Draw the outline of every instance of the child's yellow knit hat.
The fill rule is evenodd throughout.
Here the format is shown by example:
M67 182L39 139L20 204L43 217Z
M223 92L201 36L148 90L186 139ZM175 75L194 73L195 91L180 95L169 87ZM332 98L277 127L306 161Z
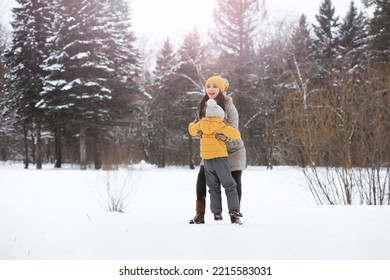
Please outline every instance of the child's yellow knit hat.
M207 86L213 84L217 85L217 86L222 94L223 93L228 89L229 84L227 80L226 79L219 76L211 76L206 82L205 86L207 89Z

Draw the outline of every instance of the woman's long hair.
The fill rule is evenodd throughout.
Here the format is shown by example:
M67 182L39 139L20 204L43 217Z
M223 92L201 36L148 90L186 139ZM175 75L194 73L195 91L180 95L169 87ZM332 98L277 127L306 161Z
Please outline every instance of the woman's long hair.
M209 98L207 94L208 93L206 93L198 104L197 115L200 120L201 118L205 117L205 109L206 103ZM225 96L220 91L219 93L215 99L215 100L220 107L225 111Z

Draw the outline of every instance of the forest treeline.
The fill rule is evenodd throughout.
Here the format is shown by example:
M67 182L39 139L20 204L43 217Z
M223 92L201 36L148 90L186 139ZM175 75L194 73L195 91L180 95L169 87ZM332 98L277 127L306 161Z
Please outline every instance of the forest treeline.
M158 56L150 58L148 50L137 49L131 22L131 1L116 0L17 0L19 6L13 10L14 16L12 38L1 37L0 92L0 160L24 160L26 169L32 163L39 169L45 163L52 163L58 168L64 163L77 164L82 168L110 168L143 160L162 167L169 165L193 166L199 163L199 142L188 135L187 124L194 119L197 105L203 94L204 81L211 75L221 75L229 80L228 94L232 97L240 115L240 129L247 151L247 164L252 165L276 165L370 167L390 167L390 20L390 2L377 0L365 1L365 6L374 12L370 16L363 10L358 10L352 0L346 15L336 15L332 0L323 0L313 22L308 22L306 17L275 19L268 16L264 0L218 0L214 12L215 25L204 39L195 28L187 34L177 49L169 37L162 46L156 46Z

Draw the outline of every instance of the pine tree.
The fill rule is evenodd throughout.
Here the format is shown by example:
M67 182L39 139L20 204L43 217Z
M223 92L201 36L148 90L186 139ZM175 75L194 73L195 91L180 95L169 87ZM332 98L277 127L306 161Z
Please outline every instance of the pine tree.
M182 86L184 91L202 91L205 78L202 73L204 70L205 61L206 59L203 47L200 40L199 34L196 28L186 36L178 52L179 56L179 67L177 73L184 79L181 79L183 83Z
M177 65L178 61L172 44L169 38L167 38L164 43L157 57L156 64L156 68L154 72L155 76L156 76L155 81L159 92L168 92L173 87L177 69Z
M92 127L96 118L107 119L107 110L103 109L105 101L111 99L111 90L106 87L110 72L114 71L110 62L103 50L104 40L108 35L105 27L106 19L104 13L107 9L103 2L97 1L68 1L58 0L58 5L60 16L57 17L59 30L57 32L57 53L49 59L54 67L46 67L47 70L53 70L45 80L45 87L41 94L43 98L40 106L45 108L67 120L67 125L79 127L80 143L80 163L81 169L86 169L85 132L87 127ZM57 125L61 124L57 120Z
M106 13L108 20L106 29L109 29L109 35L105 41L104 46L104 50L107 54L107 58L112 62L114 71L112 73L108 81L109 87L112 91L112 97L110 115L110 124L116 123L128 125L128 117L136 108L136 103L140 98L140 90L135 80L138 76L140 72L139 59L140 61L139 52L134 46L136 38L131 28L131 22L130 17L131 11L126 1L120 0L109 0L108 10Z
M113 125L119 123L128 123L137 93L137 86L134 80L138 73L138 54L133 45L135 38L130 28L129 10L125 2L109 0L105 1L77 1L71 1L59 0L55 2L57 6L57 13L54 18L52 37L49 41L53 49L50 56L45 62L44 68L48 73L45 79L44 89L41 93L43 98L39 105L49 111L56 119L57 135L61 132L61 125L66 121L69 128L73 127L79 129L80 143L81 168L85 168L86 154L85 138L88 131L95 131L95 167L100 168L100 141L102 125ZM58 141L62 138L57 136Z
M49 22L48 20L49 12L49 8L47 1L39 0L18 0L19 6L13 10L16 20L12 23L13 27L13 40L10 48L6 51L5 55L7 59L6 66L10 70L7 76L7 94L6 106L10 112L15 112L17 118L15 123L23 126L25 146L25 167L28 168L30 157L27 136L35 134L36 141L31 146L33 152L32 157L36 161L38 170L42 165L42 159L40 151L41 141L41 128L43 116L43 111L36 107L40 100L40 93L43 87L42 83L44 76L44 72L41 67L48 53L46 46L46 40Z
M179 103L178 98L180 94L183 94L180 87L177 86L178 77L177 75L178 63L177 56L169 39L167 38L158 54L154 73L156 77L155 82L155 87L150 111L153 112L150 118L153 127L151 136L152 142L151 149L154 151L150 154L154 155L151 161L155 163L160 167L165 167L167 163L177 149L176 136L177 129L176 122L179 115L178 107Z
M195 151L198 150L194 143L193 139L186 133L188 124L196 116L197 105L204 94L204 86L205 80L204 73L207 61L204 50L200 40L199 34L195 28L193 31L186 36L178 52L179 56L179 66L177 71L178 79L178 85L181 89L182 93L179 96L179 102L177 110L180 110L181 118L178 118L177 124L184 134L180 143L180 153L178 157L189 159L190 168L194 168L194 163Z
M223 53L233 56L237 64L242 66L250 62L254 52L254 44L253 39L258 27L258 20L260 12L259 0L217 0L217 7L213 13L215 21L215 28L209 34L212 40L219 48Z
M217 6L214 11L215 27L209 33L211 40L219 53L214 66L214 74L219 74L226 77L229 81L229 93L233 96L235 104L240 114L240 127L243 139L247 137L243 128L244 123L252 117L245 106L247 98L251 98L255 93L251 91L256 87L254 79L248 77L256 77L257 75L253 62L255 59L255 44L254 39L256 36L260 25L259 20L262 14L265 14L265 7L260 4L258 0L217 0Z
M1 53L0 60L0 112L2 112L0 115L0 125L1 123L0 132L0 161L7 161L9 156L9 152L12 145L11 143L15 143L15 139L12 139L14 135L13 134L14 129L11 124L13 119L14 119L12 115L7 117L3 115L6 110L5 105L6 96L4 90L4 83L5 71L6 71L5 67L5 63L4 59L3 54L5 50L7 42L7 35L6 30L2 24L0 24L0 55Z
M364 60L366 56L368 44L368 33L367 28L366 21L362 12L359 13L352 0L349 9L343 21L340 25L340 42L339 47L340 59L341 59L340 63L344 65L344 69L349 72L350 71L355 71L358 69L362 69L363 65L365 62Z
M306 15L302 14L299 20L298 26L293 29L293 33L291 38L291 42L292 46L291 50L295 57L298 63L306 63L310 58L312 46L312 39L310 34L310 30L306 19Z
M6 48L7 40L7 34L6 30L2 24L0 22L0 98L0 106L2 103L3 93L5 70L5 63L4 59L3 54Z
M375 10L372 18L370 24L370 35L373 37L371 45L373 51L373 55L380 61L387 63L390 61L390 2L381 0L375 0L371 2L375 5Z
M109 138L112 134L112 126L116 125L119 126L115 131L124 131L122 138L130 137L133 139L140 129L142 132L142 120L139 115L142 96L138 85L136 82L140 72L139 60L140 60L139 52L134 46L136 38L131 28L131 10L127 1L119 0L109 0L105 14L107 18L106 23L106 28L109 36L104 41L103 50L106 54L108 60L112 62L112 66L114 70L111 74L107 82L107 86L112 92L111 94L112 98L107 100L105 106L109 112L107 121L96 119L95 136L95 168L99 168L101 163L102 138ZM137 146L137 141L131 141L133 146ZM101 131L101 127L105 127L104 131ZM129 133L129 135L124 134Z
M316 38L314 41L315 57L314 56L315 62L319 67L318 72L320 76L319 78L323 78L326 73L329 75L334 69L335 65L335 61L337 56L337 52L339 41L338 26L339 28L339 17L335 17L335 9L332 4L331 0L325 0L320 4L319 12L316 16L317 21L318 25L313 25Z

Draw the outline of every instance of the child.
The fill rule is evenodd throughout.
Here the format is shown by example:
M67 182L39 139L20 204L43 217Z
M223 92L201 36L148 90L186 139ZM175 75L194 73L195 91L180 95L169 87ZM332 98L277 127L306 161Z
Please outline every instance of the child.
M227 201L232 223L241 224L240 218L241 216L238 195L236 187L236 183L231 174L227 158L228 154L225 142L217 138L215 134L222 134L228 138L234 140L240 138L240 132L236 129L224 123L224 110L218 105L214 99L207 100L206 117L201 119L198 123L193 122L189 124L188 129L190 135L195 136L201 132L202 136L200 142L200 157L204 160L204 164L206 179L206 183L209 189L211 204L211 210L214 215L214 220L222 220L222 205L220 183L225 188L225 192L227 197Z

